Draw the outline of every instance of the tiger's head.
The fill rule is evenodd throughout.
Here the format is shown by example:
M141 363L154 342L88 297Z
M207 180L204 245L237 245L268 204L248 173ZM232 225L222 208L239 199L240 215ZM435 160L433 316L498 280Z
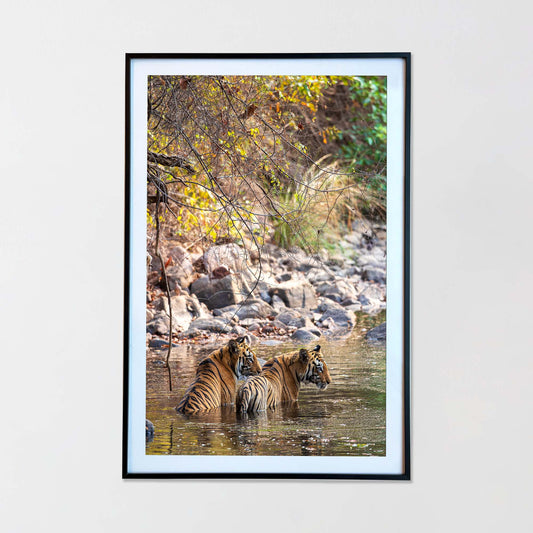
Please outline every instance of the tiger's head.
M314 383L320 390L324 390L331 383L331 379L327 365L322 355L320 345L317 345L313 350L309 350L302 348L296 356L294 362L297 366L297 373L300 383Z
M247 335L245 336L230 340L228 344L224 348L226 349L230 359L230 366L233 370L237 378L248 376L258 375L261 371L261 367L257 359L255 354L251 348L251 338Z

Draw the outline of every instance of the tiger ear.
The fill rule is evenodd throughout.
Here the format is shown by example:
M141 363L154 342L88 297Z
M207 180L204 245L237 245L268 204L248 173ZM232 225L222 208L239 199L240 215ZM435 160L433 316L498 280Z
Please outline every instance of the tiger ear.
M238 343L239 339L236 340L232 339L231 339L228 344L228 346L230 353L234 354L235 353L238 351Z
M316 345L316 346L313 351L318 352L320 352L321 348L321 346L320 345Z
M245 335L237 338L236 341L237 344L243 344L243 343L249 346L251 345L251 338L249 335Z
M301 362L306 363L308 362L309 357L309 353L307 349L303 348L301 350L300 348L299 357Z

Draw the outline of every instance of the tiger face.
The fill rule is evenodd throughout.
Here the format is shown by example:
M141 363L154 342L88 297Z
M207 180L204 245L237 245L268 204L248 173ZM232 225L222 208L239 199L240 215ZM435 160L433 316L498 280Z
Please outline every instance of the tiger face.
M227 346L231 360L231 366L234 370L235 374L238 378L257 375L261 372L261 367L254 352L250 347L251 343L251 338L247 335L239 338L230 340Z
M318 389L325 390L331 382L331 379L327 365L322 356L320 345L317 345L313 350L301 349L298 355L301 371L298 372L301 383L312 383L316 385Z

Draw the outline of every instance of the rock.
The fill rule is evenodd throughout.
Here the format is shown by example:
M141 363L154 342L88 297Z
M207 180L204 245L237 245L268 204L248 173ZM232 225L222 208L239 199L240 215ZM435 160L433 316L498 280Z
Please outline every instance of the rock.
M219 279L212 280L207 276L202 276L192 283L190 288L191 292L197 296L200 302L205 303L209 309L213 309L225 307L233 304L237 304L241 302L249 295L250 291L249 287L239 275L232 274Z
M194 279L195 272L190 254L182 248L178 246L169 249L164 259L171 260L169 265L165 269L170 290L173 291L178 287L187 288ZM157 256L153 256L150 267L150 271L148 277L153 282L160 278L159 286L166 291L166 284L162 274L162 268L160 260Z
M363 280L368 281L373 281L382 284L386 284L386 270L383 268L370 266L363 267L361 276Z
M357 303L353 303L355 304L345 306L345 308L349 310L354 312L358 312L362 310L362 307L360 303L358 301Z
M338 327L332 317L329 317L327 318L321 322L321 326L324 328L330 329L331 330L338 329Z
M193 321L191 323L189 330L193 329L198 330L208 331L216 333L228 333L231 328L227 321L216 318L201 318Z
M292 247L288 250L282 250L281 258L279 260L279 265L290 271L296 270L300 265L308 259L308 257L305 252L297 247Z
M190 296L186 294L171 296L173 327L174 331L186 330L194 318L202 318L210 316L206 308L198 300L195 296ZM160 312L164 313L167 324L167 328L169 323L169 309L168 298L165 296L153 301L154 308Z
M273 297L275 295L279 296L286 306L292 308L312 308L316 307L317 303L315 292L311 284L305 280L290 280L279 285L269 290L269 294Z
M322 336L322 333L319 328L318 328L314 325L309 326L311 327L306 327L305 329L318 337Z
M152 338L149 343L149 347L152 348L161 349L168 348L169 343L169 339ZM179 346L173 342L172 346L174 347Z
M348 298L357 299L357 292L354 285L342 279L337 279L334 281L320 284L316 289L318 294L325 297L333 300L339 303Z
M351 278L356 280L360 279L361 271L360 267L356 266L351 266L345 270L345 277L347 278Z
M277 313L271 306L262 300L248 300L241 308L236 311L238 317L241 321L248 318L267 318L265 317L276 315Z
M334 275L329 268L325 267L326 268L313 268L308 271L306 277L307 280L314 285L322 282L331 281L335 279Z
M363 295L370 299L381 300L385 300L386 296L386 288L377 284L373 283L365 283L361 286L361 290L359 296L359 300L362 294Z
M148 332L152 334L159 335L168 335L169 331L169 321L168 317L163 314L159 314L154 317L146 326Z
M153 423L147 419L145 421L145 428L146 438L151 440L153 437L155 433L155 428Z
M276 310L278 313L287 308L285 304L281 298L275 294L273 295L272 296L272 300L271 304L274 310Z
M219 308L213 310L212 313L215 316L224 316L230 314L234 314L240 306L236 304L228 306Z
M357 233L351 233L344 236L344 240L355 247L360 247L361 243L361 235Z
M182 265L174 266L170 266L166 268L166 273L170 291L174 291L177 287L186 288L194 281L195 275L194 269L192 263L188 263L183 266ZM163 290L167 290L164 284L164 280L160 285Z
M204 335L206 332L203 330L198 329L194 328L189 328L187 331L180 335L181 338L195 338Z
M260 292L260 296L263 300L269 304L273 303L272 302L272 298L268 292L268 290L261 290Z
M147 323L151 321L154 317L154 312L150 309L147 308L146 311L146 321Z
M208 274L212 274L217 269L223 267L231 273L238 273L245 270L247 262L247 251L234 243L230 244L219 245L210 247L203 255L203 262Z
M351 330L355 326L356 322L356 317L353 311L348 310L337 304L338 307L331 306L327 308L320 319L320 323L322 324L330 318L331 318L336 326L340 328L347 328Z
M386 343L386 322L373 328L366 333L365 337L369 342L378 343Z
M359 304L359 302L357 298L349 297L340 302L340 304L344 307L346 307Z
M291 339L304 343L315 341L319 339L319 336L316 335L306 329L302 328L299 328L292 334Z
M286 326L300 328L309 326L313 326L313 324L307 317L303 317L301 313L293 309L288 309L281 313L275 318Z
M240 326L236 325L232 327L231 333L240 336L244 336L248 334L248 330Z

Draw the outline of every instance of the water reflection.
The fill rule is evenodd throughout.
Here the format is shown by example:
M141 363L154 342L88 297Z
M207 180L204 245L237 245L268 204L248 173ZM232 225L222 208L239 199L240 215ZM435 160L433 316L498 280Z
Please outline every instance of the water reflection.
M349 339L321 342L332 379L331 385L323 392L310 385L302 387L298 402L261 413L240 415L230 406L191 415L183 415L176 412L175 407L194 376L198 362L214 348L213 346L181 346L173 351L171 363L172 393L168 388L168 371L160 365L165 356L165 352L149 351L147 362L147 418L154 423L156 430L153 440L146 444L146 454L246 455L385 455L385 347L369 345L364 339L364 333L357 329ZM257 355L264 359L296 349L300 346L289 342L271 346L259 345ZM378 325L385 317L376 317L373 322ZM373 323L366 322L365 327L372 327Z

